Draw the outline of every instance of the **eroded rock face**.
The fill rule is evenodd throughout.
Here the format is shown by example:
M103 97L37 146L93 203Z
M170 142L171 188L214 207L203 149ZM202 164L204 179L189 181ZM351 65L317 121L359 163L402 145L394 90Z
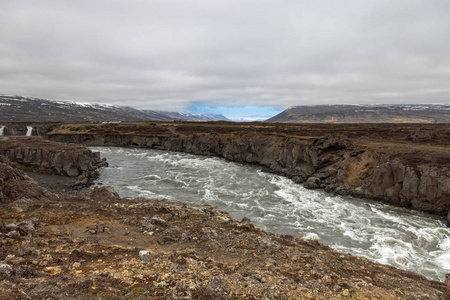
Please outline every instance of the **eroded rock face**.
M50 122L46 123L32 122L15 122L11 123L6 123L0 124L0 126L4 126L3 132L3 136L26 136L28 130L27 126L31 127L31 136L43 136L45 137L47 133L52 131L52 130L61 126L62 122Z
M25 136L27 132L27 125L23 124L19 124L11 125L10 124L5 126L3 133L4 136Z
M446 216L450 208L450 168L421 164L406 164L399 159L390 159L371 149L353 144L351 140L343 136L329 135L315 139L254 132L208 133L179 133L173 129L162 134L132 135L108 134L50 134L48 138L58 141L81 143L92 145L136 146L192 153L202 155L223 157L232 161L261 165L265 170L286 176L299 183L307 181L306 188L322 188L329 192L386 201L395 204Z
M99 153L95 153L83 146L69 145L58 143L54 143L37 138L17 138L10 137L0 140L0 152L13 166L24 170L53 175L60 175L79 179L79 185L87 186L94 179L98 177L98 173L97 168L105 164L105 162L100 160Z
M447 168L441 168L424 165L420 165L416 167L406 166L402 164L398 159L391 162L384 163L375 168L373 176L374 180L368 183L366 193L375 197L387 200L391 202L421 210L441 214L446 214L450 208L450 170Z

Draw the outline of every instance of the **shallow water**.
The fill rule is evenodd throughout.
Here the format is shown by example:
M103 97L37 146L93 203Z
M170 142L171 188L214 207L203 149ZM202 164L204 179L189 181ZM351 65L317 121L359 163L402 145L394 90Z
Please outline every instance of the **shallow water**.
M365 257L378 262L420 273L431 279L443 281L446 273L450 272L450 230L446 227L442 218L401 208L391 207L378 202L331 195L322 191L308 190L284 177L262 172L259 167L242 165L216 158L198 156L182 153L136 148L92 147L93 151L100 151L103 157L107 157L110 167L101 170L98 182L115 187L120 196L127 197L167 198L215 205L228 211L236 219L248 218L257 226L270 232L302 236L320 241L338 250Z

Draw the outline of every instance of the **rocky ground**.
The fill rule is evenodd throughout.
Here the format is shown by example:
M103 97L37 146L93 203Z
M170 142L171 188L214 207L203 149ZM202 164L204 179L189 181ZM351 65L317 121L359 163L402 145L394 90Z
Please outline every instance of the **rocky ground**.
M109 187L74 192L69 188L67 178L59 175L41 174L42 167L54 161L48 159L33 159L32 140L49 150L49 158L63 148L68 154L70 145L40 143L35 138L27 142L28 148L14 153L26 153L30 160L12 162L0 152L0 299L450 299L450 286L444 283L429 280L420 275L387 266L334 250L315 241L297 237L269 233L254 227L249 219L235 220L226 212L215 207L170 200L122 199ZM82 163L79 165L65 166L67 170L82 170L83 163L74 152L67 161ZM12 144L14 149L25 149L24 145ZM81 154L86 148L73 145ZM11 149L8 141L0 149ZM64 170L64 164L53 165Z
M272 234L254 227L249 220L236 221L226 212L215 207L170 200L122 199L110 188L98 188L91 191L71 195L56 193L49 199L22 199L2 204L0 211L1 246L0 251L0 299L449 299L450 287L440 282L430 281L420 275L378 264L334 250L315 241L297 237Z

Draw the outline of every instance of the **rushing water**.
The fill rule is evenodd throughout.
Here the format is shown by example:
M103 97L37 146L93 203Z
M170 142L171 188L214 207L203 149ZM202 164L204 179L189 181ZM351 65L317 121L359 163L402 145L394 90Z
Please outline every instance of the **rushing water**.
M385 205L377 202L331 195L321 191L308 190L284 177L262 172L257 167L242 165L217 158L196 156L188 154L146 149L106 147L93 147L93 151L100 151L103 157L107 158L110 166L101 170L99 181L106 185L114 186L122 197L139 197L156 198L161 197L215 205L228 211L237 219L247 217L257 226L271 232L294 235L301 235L307 238L316 239L336 249L353 254L366 257L372 260L423 274L429 278L442 281L450 269L450 231L439 217Z
M4 132L4 130L5 126L1 125L3 126L0 126L0 136L3 136Z
M32 126L26 126L27 128L26 136L31 136L32 134L32 128L33 130Z

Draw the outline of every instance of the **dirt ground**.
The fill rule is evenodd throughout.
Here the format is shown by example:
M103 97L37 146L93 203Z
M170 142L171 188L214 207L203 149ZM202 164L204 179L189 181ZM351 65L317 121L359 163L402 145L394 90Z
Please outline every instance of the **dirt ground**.
M69 194L57 192L59 199L15 202L0 208L1 245L0 250L0 299L449 299L450 287L444 283L428 280L420 275L378 264L334 250L315 241L297 237L272 234L254 227L249 220L236 221L226 212L211 206L186 203L172 200L120 199L111 188L106 187L83 193Z

